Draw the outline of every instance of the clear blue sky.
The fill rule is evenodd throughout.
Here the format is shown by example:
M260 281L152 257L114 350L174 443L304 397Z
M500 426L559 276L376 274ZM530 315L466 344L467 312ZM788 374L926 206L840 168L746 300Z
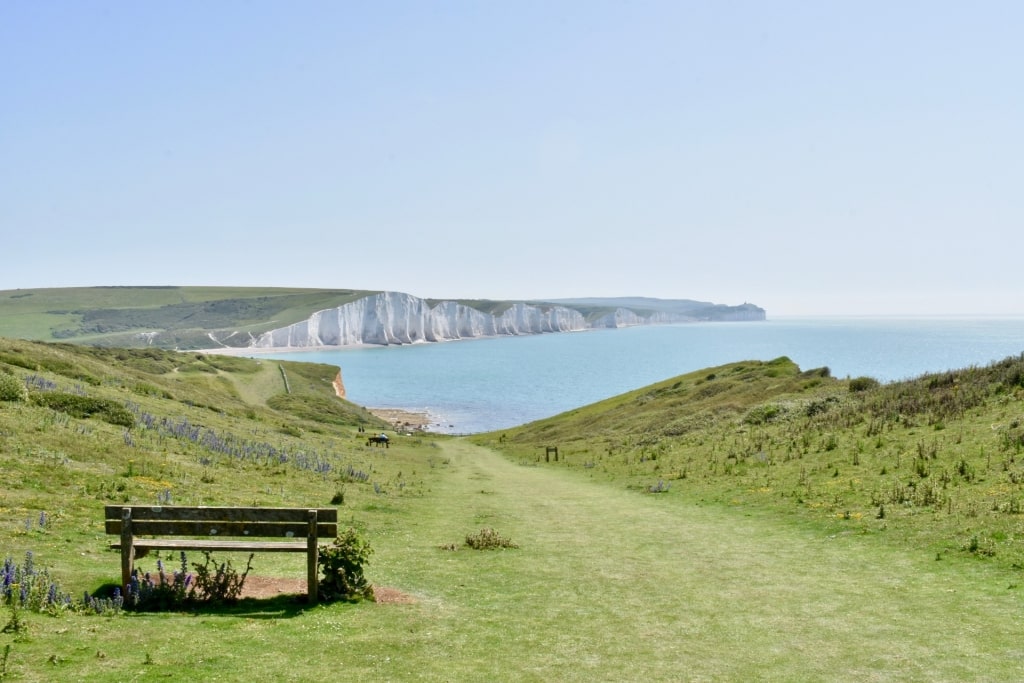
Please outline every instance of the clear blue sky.
M94 285L233 285L386 289L439 298L536 298L637 295L762 305L771 315L840 314L1024 314L1024 2L560 1L403 2L280 1L152 2L3 0L0 12L0 289Z

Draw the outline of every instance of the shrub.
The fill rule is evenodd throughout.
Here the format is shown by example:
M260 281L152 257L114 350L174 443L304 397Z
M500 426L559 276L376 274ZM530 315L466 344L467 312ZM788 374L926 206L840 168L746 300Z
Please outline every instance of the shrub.
M157 572L155 576L148 572L140 575L139 570L134 568L125 602L127 606L139 611L164 611L178 609L197 604L216 605L235 602L240 595L251 566L253 555L249 555L246 568L241 574L227 561L219 564L213 560L211 553L204 551L204 563L193 563L194 574L189 572L186 554L182 551L180 555L180 569L168 573L161 561L157 560Z
M53 615L67 610L88 614L116 615L121 612L123 602L119 587L115 589L110 597L101 597L93 596L86 592L81 602L74 601L50 575L48 568L36 566L32 552L27 551L23 564L16 564L11 558L7 557L0 572L0 604L6 603L11 611L11 618L7 628L14 630L20 629L18 610L42 613Z
M648 487L648 493L662 493L670 491L670 485L663 480L659 479L657 483L652 485Z
M173 400L173 396L168 391L144 382L138 382L132 387L132 391L142 396L153 396Z
M191 597L198 601L209 604L235 603L241 594L245 580L251 568L252 559L254 555L250 554L244 571L240 574L232 567L230 561L218 564L213 561L210 552L204 552L205 560L203 564L193 563L195 577Z
M193 577L187 570L187 562L185 552L180 553L180 570L167 573L162 562L158 560L156 577L148 572L141 574L138 567L134 568L125 598L125 606L140 611L164 611L183 607L193 587Z
M25 401L28 397L28 393L24 383L14 376L6 373L0 373L0 401Z
M33 403L79 418L87 418L94 415L111 424L132 428L135 424L135 418L132 412L114 400L97 398L62 392L33 393L31 399Z
M764 404L766 405L757 406L751 409L746 415L743 420L746 424L755 425L761 425L769 422L783 413L782 408L776 404Z
M831 371L829 367L824 366L822 367L810 369L799 373L798 377L806 379L810 379L831 378ZM821 382L816 382L812 384L815 386Z
M876 379L869 377L864 376L852 379L849 381L849 388L850 392L861 392L878 387L880 383Z
M485 528L476 534L467 535L465 544L471 548L479 550L505 548L518 548L518 545L514 543L509 539L503 537L492 528Z
M27 551L23 563L19 564L9 557L6 558L0 571L0 603L6 602L12 609L19 608L35 612L54 613L71 606L72 600L50 576L48 569L36 566L32 551Z
M290 424L283 424L280 429L280 432L287 435L295 437L301 437L302 433L300 429Z
M810 417L827 412L832 404L838 403L838 399L833 396L829 396L819 400L812 401L806 406L805 411L806 416Z
M341 600L355 602L363 599L374 600L374 593L364 574L363 565L367 563L372 551L369 542L361 538L354 529L350 528L337 537L330 546L323 546L319 548L318 563L322 576L318 586L320 600L333 601Z
M38 369L38 365L32 360L20 354L7 352L0 352L0 362L24 368L33 371Z

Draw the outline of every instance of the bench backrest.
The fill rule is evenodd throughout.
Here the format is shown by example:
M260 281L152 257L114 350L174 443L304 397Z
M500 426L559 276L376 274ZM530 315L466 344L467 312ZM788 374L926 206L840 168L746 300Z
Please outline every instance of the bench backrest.
M260 508L119 505L106 505L105 510L105 533L118 535L122 534L122 521L125 509L130 510L131 529L132 535L221 537L228 536L293 538L306 538L309 534L309 511L316 510L316 535L320 538L334 538L337 534L337 510L333 508Z

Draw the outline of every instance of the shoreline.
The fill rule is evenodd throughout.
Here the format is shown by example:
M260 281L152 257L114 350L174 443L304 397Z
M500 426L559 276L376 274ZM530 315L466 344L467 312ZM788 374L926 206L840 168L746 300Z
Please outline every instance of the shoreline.
M539 336L549 334L571 334L601 331L613 328L584 328L586 329L545 332L534 332L518 334L499 334L463 337L431 341L419 340L407 343L361 343L337 345L328 345L293 347L216 347L207 349L175 350L185 353L200 353L230 355L265 354L284 354L314 352L327 352L353 350L393 348L460 342L467 342L529 336ZM623 325L613 329L625 329L642 325Z
M404 408L382 407L364 407L368 412L390 424L393 430L399 433L425 432L430 433L446 433L446 429L453 429L454 425L447 425L437 416L430 414L427 410ZM306 347L223 347L186 351L190 353L202 353L214 355L237 356L245 357L266 354L305 353L353 350L382 347L381 345L367 344ZM335 393L341 398L345 399L345 395L335 385Z
M366 410L375 416L388 422L396 433L410 435L415 433L424 434L437 434L454 435L466 433L457 431L455 425L448 422L436 414L432 414L426 409L367 407Z
M326 351L338 351L374 348L382 348L382 345L368 344L342 345L306 347L219 347L207 349L187 350L181 352L188 353L201 353L218 355L241 356L267 354L300 353L308 353Z
M375 416L389 423L396 432L406 432L419 431L424 432L431 431L430 427L439 424L427 412L396 408L367 407L366 410Z

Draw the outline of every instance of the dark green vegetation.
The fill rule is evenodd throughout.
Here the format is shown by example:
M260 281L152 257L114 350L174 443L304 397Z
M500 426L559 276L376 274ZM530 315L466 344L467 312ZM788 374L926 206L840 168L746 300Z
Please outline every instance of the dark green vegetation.
M335 366L138 349L133 351L0 339L0 556L45 570L29 589L29 609L0 603L0 680L160 680L188 675L219 680L320 680L326 671L339 680L618 680L1021 680L1024 670L1020 649L1024 419L1024 357L885 386L866 378L836 380L825 368L802 371L786 359L736 363L676 378L516 429L464 438L395 434L389 450L367 447L364 432L388 428L363 410L334 396ZM305 557L284 552L222 558L253 582L291 581L286 591L234 604L196 604L181 613L99 615L45 608L50 580L80 603L85 594L107 595L120 579L120 563L103 528L103 505L124 502L147 504L338 507L339 526L355 529L322 555L339 593L377 598L307 607L302 600ZM237 585L209 563L205 576L229 597ZM350 571L352 558L368 562L366 573ZM155 557L137 563L155 574Z
M321 545L318 560L321 575L320 586L321 598L327 600L342 600L357 601L361 599L373 599L374 595L372 586L365 575L364 565L369 562L372 551L369 543L364 539L360 538L353 528L341 533L328 545Z
M802 371L786 357L767 362L743 362L685 375L525 426L472 438L475 442L497 448L513 457L581 471L596 479L623 482L637 490L732 506L752 506L828 527L831 531L876 534L902 547L914 547L940 556L971 556L1017 570L1024 566L1024 355L992 364L883 385L868 377L837 381L826 368ZM557 462L547 448L558 447Z

